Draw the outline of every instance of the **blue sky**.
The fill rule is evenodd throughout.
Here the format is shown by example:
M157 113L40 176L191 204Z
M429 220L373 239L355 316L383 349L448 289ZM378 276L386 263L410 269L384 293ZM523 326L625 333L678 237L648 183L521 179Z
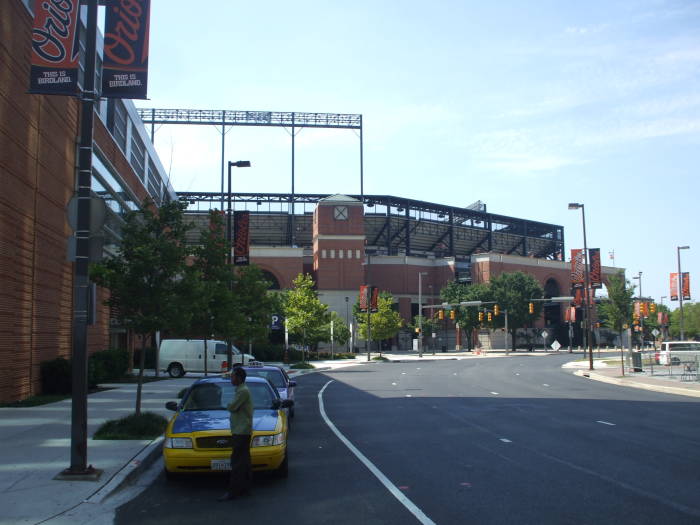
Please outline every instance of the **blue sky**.
M612 264L607 254L614 250L616 266L627 268L628 278L641 270L644 296L668 296L668 274L676 269L676 245L691 245L682 254L683 270L691 272L693 295L700 289L700 238L696 224L700 185L695 174L700 164L700 2L690 1L451 1L251 2L228 0L152 0L149 87L150 100L135 102L141 107L349 113L363 114L365 193L390 194L462 207L482 199L491 212L563 225L568 249L582 247L581 211L567 211L567 202L585 203L588 246L601 248L605 264ZM359 139L352 130L302 130L296 138L296 191L314 193L359 193ZM156 147L177 191L217 191L220 187L220 135L216 128L164 126L156 132ZM291 189L291 140L285 129L237 127L226 133L227 160L249 159L254 166L234 173L236 191L287 192Z

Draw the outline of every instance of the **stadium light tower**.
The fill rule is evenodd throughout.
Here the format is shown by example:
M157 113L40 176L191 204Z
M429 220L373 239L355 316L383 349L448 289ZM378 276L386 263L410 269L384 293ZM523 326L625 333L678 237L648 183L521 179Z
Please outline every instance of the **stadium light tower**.
M589 369L594 370L593 363L590 324L589 299L589 288L590 282L589 277L588 256L586 234L585 211L583 203L568 203L568 209L570 210L581 209L582 215L583 232L584 252L584 319L586 338L586 346L588 347L589 361Z

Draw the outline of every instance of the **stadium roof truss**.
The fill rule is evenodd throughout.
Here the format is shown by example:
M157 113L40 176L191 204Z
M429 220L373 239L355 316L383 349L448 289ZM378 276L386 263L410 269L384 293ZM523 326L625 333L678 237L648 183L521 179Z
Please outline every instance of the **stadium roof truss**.
M486 252L527 256L555 260L564 260L564 232L562 226L505 216L472 209L449 206L386 195L349 195L365 204L365 231L368 252L375 254L468 258L473 254ZM330 196L326 194L232 193L233 208L239 210L246 209L250 211L250 241L252 245L311 247L313 242L313 210L319 201ZM220 193L180 192L178 197L189 202L188 215L204 226L208 210L216 208L221 199ZM302 212L292 213L292 200Z

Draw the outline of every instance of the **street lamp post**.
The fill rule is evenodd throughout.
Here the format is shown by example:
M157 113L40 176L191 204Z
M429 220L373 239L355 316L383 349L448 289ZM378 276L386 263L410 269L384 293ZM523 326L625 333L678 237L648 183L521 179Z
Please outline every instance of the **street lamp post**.
M662 340L666 340L667 339L666 330L666 326L663 322L664 318L663 313L664 315L663 308L661 308L659 309L662 314L662 322L660 323L662 328ZM661 296L660 299L660 306L663 307L663 300L669 297L667 296Z
M423 353L423 342L422 319L422 276L427 274L427 272L418 272L418 305L419 303L418 316L419 331L418 336L418 343L419 357L422 357Z
M641 341L641 351L645 350L644 349L644 317L643 312L640 307L640 319ZM639 281L639 298L640 304L643 300L642 285L642 271L639 271L637 276L631 277Z
M582 216L584 251L584 319L586 339L586 347L588 348L589 360L589 369L594 370L593 363L590 326L589 297L589 287L590 283L587 246L586 234L585 211L584 204L580 203L568 203L568 209L581 209Z
M691 247L687 246L678 246L677 249L678 277L677 281L679 302L680 314L679 322L680 330L680 341L684 340L684 326L683 303L683 275L681 269L681 263L680 250L688 249Z
M228 161L228 179L227 202L227 224L226 231L227 261L230 267L232 264L232 249L233 251L232 241L232 167L250 167L251 165L250 161ZM232 369L232 344L230 338L227 338L227 367L230 372ZM229 278L229 290L232 290L233 283L231 278ZM231 267L231 272L233 272Z

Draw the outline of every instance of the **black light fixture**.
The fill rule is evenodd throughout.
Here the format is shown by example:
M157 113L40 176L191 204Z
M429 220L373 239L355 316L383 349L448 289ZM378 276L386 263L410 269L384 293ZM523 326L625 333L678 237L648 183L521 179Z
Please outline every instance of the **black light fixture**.
M404 208L400 207L398 207L397 210L397 212L403 212L404 210Z

